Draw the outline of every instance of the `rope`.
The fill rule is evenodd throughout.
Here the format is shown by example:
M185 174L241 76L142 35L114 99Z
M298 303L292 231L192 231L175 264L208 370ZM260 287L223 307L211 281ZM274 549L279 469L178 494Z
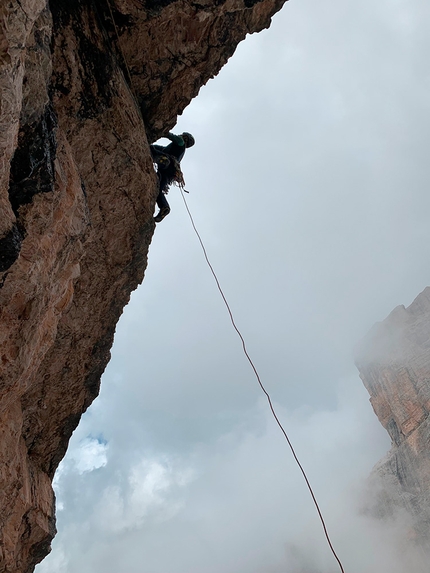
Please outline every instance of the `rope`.
M136 99L132 85L132 82L130 70L128 64L121 47L120 44L118 29L114 18L110 0L106 0L106 2L108 6L111 18L114 28L117 39L117 46L120 52L127 71L128 78L130 86L130 88L133 92L133 94L135 98Z
M128 81L118 61L117 60L118 66L124 78L125 85L134 101L136 109L141 120L144 126L144 121L141 109L139 104L137 95L133 87L131 74L130 69L128 65L127 59L121 47L118 29L114 18L111 4L111 0L105 0L108 7L111 19L113 24L116 37L116 47L120 54L126 69L128 78Z
M185 197L181 188L181 194L187 211L193 228L197 236L204 254L206 261L215 280L216 284L229 314L232 325L241 340L243 351L247 359L253 370L259 385L266 397L272 414L275 420L286 440L296 462L303 476L319 516L328 545L339 566L342 573L345 573L341 562L335 551L329 536L325 521L314 493L308 478L302 465L287 434L276 413L269 394L261 381L259 374L246 348L245 341L235 322L231 309L219 282L218 278L208 257L207 252L202 239L196 227Z
M216 282L218 288L229 314L231 322L242 343L243 351L256 376L259 386L267 398L271 412L276 422L284 436L289 446L295 460L303 476L319 516L328 545L340 568L341 573L345 573L341 562L335 551L329 536L328 531L322 513L310 483L304 469L299 460L292 444L274 409L270 396L262 383L258 372L250 356L247 351L245 341L241 333L236 324L230 307L222 289L216 274L210 262L204 244L195 224L184 195L185 188L185 183L182 176L181 181L177 181L187 211L194 230L197 236L203 251L205 259ZM137 99L132 86L131 75L127 61L120 45L118 30L113 15L110 0L106 0L115 31L118 47L127 71L131 92L137 104ZM139 106L137 106L140 115L141 115Z

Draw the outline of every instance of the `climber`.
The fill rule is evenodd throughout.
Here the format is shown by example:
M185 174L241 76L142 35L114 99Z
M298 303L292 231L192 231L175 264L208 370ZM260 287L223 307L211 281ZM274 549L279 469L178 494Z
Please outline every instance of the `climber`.
M180 135L176 135L172 133L168 133L165 137L172 142L167 146L155 145L150 145L151 153L154 161L157 165L157 170L159 182L159 193L157 197L157 204L159 208L159 213L153 218L157 223L163 220L170 212L170 207L165 196L173 182L177 182L179 185L184 184L182 173L180 167L180 163L185 153L186 149L194 145L195 141L193 137L190 133L185 132Z

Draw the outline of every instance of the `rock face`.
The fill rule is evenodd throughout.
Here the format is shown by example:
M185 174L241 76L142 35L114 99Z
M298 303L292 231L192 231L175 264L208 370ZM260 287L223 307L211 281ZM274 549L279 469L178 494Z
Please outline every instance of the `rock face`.
M98 394L100 377L109 359L115 326L131 292L143 279L148 249L154 231L153 212L158 187L148 144L173 127L178 116L207 80L217 74L245 35L268 27L272 16L286 0L50 0L3 0L0 5L0 459L0 573L28 573L46 555L55 532L55 509L51 480L82 413Z
M397 507L405 510L412 516L415 536L428 545L430 529L430 463L429 452L430 428L430 290L428 286L409 307L399 306L382 322L375 326L361 344L357 354L357 365L362 379L371 397L370 401L378 418L392 439L392 448L385 458L374 468L374 477L378 478L380 488L376 511L383 515Z

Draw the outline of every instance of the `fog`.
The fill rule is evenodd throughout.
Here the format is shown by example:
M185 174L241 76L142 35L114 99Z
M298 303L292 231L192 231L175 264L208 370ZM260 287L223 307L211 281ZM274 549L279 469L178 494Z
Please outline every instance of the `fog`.
M374 465L390 448L390 440L376 418L354 365L354 347L376 321L382 320L398 303L408 305L429 282L428 260L430 254L428 141L429 137L429 5L422 0L346 3L342 1L290 0L265 32L247 37L218 77L208 83L179 119L175 132L190 131L197 141L183 159L188 204L250 353L311 482L346 573L419 573L424 570L422 554L412 545L408 517L400 514L383 523L364 510L370 500L366 480ZM101 395L84 416L56 476L58 532L51 555L37 568L37 573L280 573L333 573L340 570L329 549L308 490L246 360L188 218L178 188L168 194L172 212L157 228L151 247L145 281L134 294L118 325L111 361L103 377Z

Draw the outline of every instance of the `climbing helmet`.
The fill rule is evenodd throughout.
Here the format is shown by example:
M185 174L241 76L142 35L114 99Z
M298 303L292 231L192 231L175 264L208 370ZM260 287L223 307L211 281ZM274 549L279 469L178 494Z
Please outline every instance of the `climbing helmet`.
M195 144L195 140L193 136L189 133L187 132L185 132L181 135L184 140L186 147L188 148L194 145Z

